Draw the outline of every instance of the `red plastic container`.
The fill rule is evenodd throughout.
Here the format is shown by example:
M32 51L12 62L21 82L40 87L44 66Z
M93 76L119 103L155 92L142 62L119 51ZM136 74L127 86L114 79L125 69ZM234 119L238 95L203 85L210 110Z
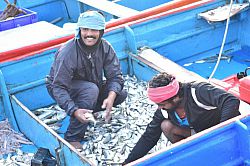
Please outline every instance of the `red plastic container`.
M250 76L246 76L248 77L241 78L239 82L240 82L239 87L240 98L245 101L249 103L250 103Z
M27 14L20 14L16 17L2 21L0 21L0 31L2 31L15 28L29 24L30 24L34 23L38 21L37 14L36 12L23 8L20 9L24 10ZM2 12L4 11L0 11L0 15Z
M238 80L237 75L233 75L227 78L222 80L213 79L212 78L211 83L233 94L238 97L242 100L250 104L250 76L247 76L239 79Z

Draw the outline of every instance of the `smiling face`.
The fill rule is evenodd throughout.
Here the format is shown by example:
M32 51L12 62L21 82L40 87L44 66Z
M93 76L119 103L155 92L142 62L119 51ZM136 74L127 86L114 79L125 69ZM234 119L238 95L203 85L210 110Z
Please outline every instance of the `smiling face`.
M81 37L83 41L86 44L84 45L91 46L92 46L96 44L100 36L100 32L101 31L92 29L84 28L80 28L81 33Z

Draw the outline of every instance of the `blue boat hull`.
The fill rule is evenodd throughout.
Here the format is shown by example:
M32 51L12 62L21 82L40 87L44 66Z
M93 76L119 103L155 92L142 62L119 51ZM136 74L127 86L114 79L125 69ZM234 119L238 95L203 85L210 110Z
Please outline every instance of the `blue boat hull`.
M197 64L185 68L184 64L215 55L219 52L225 28L225 22L221 22L210 24L205 20L197 18L197 14L225 4L225 1L217 1L188 10L178 9L180 12L174 11L160 15L153 16L149 19L141 21L128 23L125 27L117 27L107 32L104 36L113 46L120 60L123 74L135 75L139 79L147 81L152 78L152 76L160 71L166 71L177 75L178 79L183 81L188 80L192 75L192 79L203 80L209 76L215 64L208 63L199 65ZM54 54L58 47L48 48L39 51L39 53L30 54L18 60L11 61L0 64L1 71L0 76L1 86L0 115L1 119L8 117L16 129L21 131L39 147L42 146L49 148L51 152L54 156L61 156L59 158L64 165L69 165L70 161L74 161L78 165L89 165L90 163L70 146L61 136L52 131L42 122L36 118L32 112L35 109L48 106L54 103L48 94L45 85L45 77L48 73L53 60ZM249 164L249 133L248 128L249 114L228 121L198 134L174 145L170 148L137 161L133 164L142 165L189 165L193 164L200 165L240 165ZM249 56L250 39L249 28L250 30L249 9L243 11L231 19L229 26L229 30L225 45L225 54L234 56L230 63L222 65L214 77L221 79L245 69L248 63L242 63L236 64L244 54L244 58ZM153 52L146 53L142 51L146 47ZM54 150L59 148L59 152Z
M75 1L69 0L38 0L34 1L18 0L17 2L17 6L24 8L29 9L35 12L37 12L37 16L39 20L40 21L44 21L51 22L54 24L62 27L63 25L64 24L69 22L73 23L77 22L80 13L81 13L88 10L98 10L102 11L102 10L88 5L76 0ZM129 8L130 8L139 12L145 10L149 9L168 2L172 0L160 0L156 1L152 0L148 1L145 4L145 0L139 0L135 1L129 0L121 0L113 3ZM107 22L108 20L119 18L110 13L106 12L103 11L104 14ZM6 7L6 3L4 1L0 1L0 10L2 10ZM9 2L13 3L15 1L13 0L9 0Z
M157 153L143 158L133 163L129 164L130 165L144 166L157 165L165 166L170 165L180 166L189 165L219 166L223 165L232 166L249 165L250 158L249 125L250 118L248 113L248 115L241 116L230 120L225 123L220 124L207 130L190 137L176 144Z

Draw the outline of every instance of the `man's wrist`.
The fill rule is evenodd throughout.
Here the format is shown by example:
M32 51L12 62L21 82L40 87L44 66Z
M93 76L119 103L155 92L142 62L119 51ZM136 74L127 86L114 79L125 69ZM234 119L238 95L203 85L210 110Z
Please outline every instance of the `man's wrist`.
M110 91L108 97L110 99L115 100L116 97L116 93L114 91Z
M72 114L72 116L76 117L78 113L77 114L77 110L80 108L75 108Z

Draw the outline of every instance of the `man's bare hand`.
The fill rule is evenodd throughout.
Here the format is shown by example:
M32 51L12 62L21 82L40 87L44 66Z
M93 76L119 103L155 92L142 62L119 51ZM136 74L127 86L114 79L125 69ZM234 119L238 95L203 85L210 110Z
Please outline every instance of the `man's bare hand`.
M105 107L106 109L105 121L108 123L111 119L111 113L114 101L116 97L116 93L112 91L110 91L108 96L103 102L102 106L103 110Z
M82 123L87 123L91 121L91 117L93 117L93 113L92 115L93 110L83 109L77 109L74 113L75 118L81 122Z

